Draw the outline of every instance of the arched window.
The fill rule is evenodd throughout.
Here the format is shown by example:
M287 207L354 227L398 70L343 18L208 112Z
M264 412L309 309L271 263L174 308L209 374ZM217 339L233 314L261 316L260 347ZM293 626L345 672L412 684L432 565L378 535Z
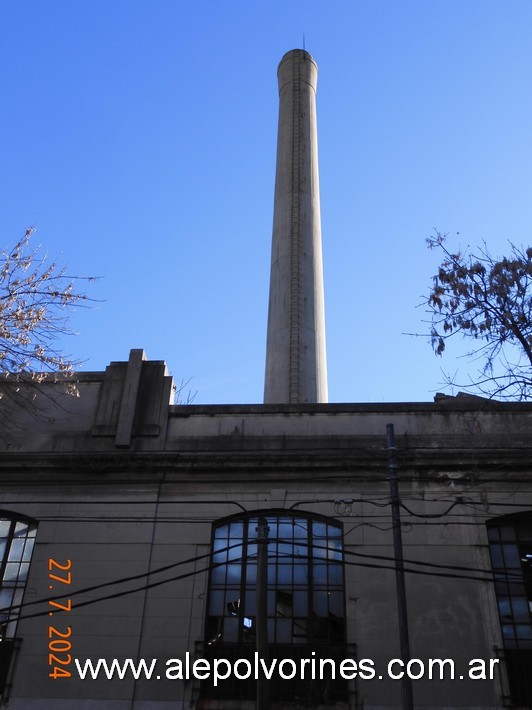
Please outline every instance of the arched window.
M0 694L3 694L9 669L14 643L18 618L26 584L34 545L37 527L35 521L19 515L14 515L5 511L0 511L0 661Z
M510 688L511 700L516 705L532 707L532 517L532 513L516 513L488 521L487 526L491 559L494 576L506 666Z
M257 572L259 523L262 518L267 530L267 556L268 568L266 581L268 654L272 657L300 660L314 653L315 657L340 658L345 657L345 605L342 525L336 520L299 511L269 510L234 516L218 521L213 527L212 556L204 643L205 656L232 658L251 658L255 650L258 608ZM289 681L283 681L282 688L272 688L275 697L321 700L325 697L345 698L345 683L337 679L333 684ZM253 684L237 681L232 690L232 697L253 697ZM229 687L215 689L205 684L201 696L223 697Z

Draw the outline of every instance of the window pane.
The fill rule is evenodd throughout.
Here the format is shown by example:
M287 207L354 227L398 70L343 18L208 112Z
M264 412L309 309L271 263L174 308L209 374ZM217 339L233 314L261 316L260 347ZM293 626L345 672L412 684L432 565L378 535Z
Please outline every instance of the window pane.
M513 571L509 571L506 584L507 594L512 597L517 597L526 596L526 592L525 587L522 581L509 581L516 578L517 574Z
M502 581L496 581L495 585L496 593L501 595L508 594L509 592L507 583ZM498 580L502 577L499 575L495 575L496 580L497 579Z
M313 610L316 615L320 617L324 617L328 616L328 606L327 591L316 592L315 591L313 595Z
M8 607L12 604L13 594L13 589L7 589L5 588L0 590L0 608L4 608Z
M296 564L294 567L294 584L299 586L300 585L307 585L308 581L308 565L304 564Z
M497 544L490 545L490 552L492 561L492 565L494 569L501 570L504 566L501 546Z
M277 626L276 643L290 643L292 639L292 619L277 619Z
M532 628L528 623L527 625L521 624L517 624L516 627L516 635L519 640L525 639L528 640L532 640Z
M499 531L497 527L492 527L488 528L488 539L491 541L498 541L499 539Z
M26 536L28 533L28 527L29 527L27 523L18 521L20 522L16 522L14 536L17 537Z
M220 585L224 585L226 580L226 568L224 565L213 568L211 572L211 583L218 586Z
M268 636L269 639L274 639L275 637L275 619L274 619L269 618L267 622L267 626Z
M0 538L4 538L8 537L11 525L11 521L2 519L1 521L0 519Z
M252 590L246 590L245 609L245 616L252 617L256 616L257 611L256 608L256 592Z
M223 637L225 642L237 642L238 638L239 619L232 617L226 617L224 620L224 628Z
M336 526L328 525L327 527L327 531L330 538L337 538L341 539L341 530L340 528Z
M501 628L503 637L505 639L511 639L515 637L514 629L513 625L509 625L503 624Z
M209 614L212 616L220 616L223 614L224 606L224 594L223 590L213 590L210 595Z
M286 540L292 540L293 536L293 531L294 527L292 522L283 521L279 524L278 528L279 538Z
M231 545L230 545L227 553L229 561L241 560L243 556L242 550L242 546L239 545L235 546L233 540Z
M292 572L292 566L284 564L279 564L277 570L277 583L281 585L292 585L292 581L293 577Z
M232 522L230 528L230 538L234 541L238 540L243 538L243 522Z
M315 564L313 568L313 581L315 585L326 586L327 582L327 566L324 564Z
M276 582L276 572L277 570L275 564L273 560L269 560L268 565L268 571L267 576L268 586L274 586Z
M295 616L307 616L308 612L308 595L306 590L304 591L295 591L293 595L294 613Z
M306 520L296 520L293 526L293 537L296 539L301 539L308 540L308 524Z
M515 529L514 526L504 525L500 527L500 531L501 539L507 541L511 541L516 539Z
M528 600L526 597L512 597L512 604L513 618L515 622L521 622L530 623L530 616Z
M293 548L292 544L283 543L279 543L277 552L282 564L284 558L288 559L286 560L291 560L293 553Z
M21 561L25 542L25 539L14 539L11 544L8 556L8 561Z
M224 525L217 527L215 531L215 538L228 538L228 531L229 529L227 525Z
M314 539L324 539L326 536L326 526L324 523L320 522L314 521L313 526L313 533Z
M277 590L276 597L276 612L277 616L286 617L293 617L293 597L292 593L282 590Z
M234 591L231 595L228 591L224 612L227 616L234 617L238 617L240 614L240 600Z
M267 591L267 611L268 615L276 615L276 591Z
M17 580L19 569L19 563L7 563L6 568L4 575L4 582L14 582Z
M248 562L246 572L246 579L247 585L255 586L257 579L257 564Z
M21 563L20 566L18 578L18 582L25 582L27 579L28 574L29 570L29 563Z
M30 561L33 549L34 543L34 538L27 538L26 542L22 559L24 561Z
M342 565L338 564L330 564L328 570L329 568L329 584L338 586L343 584L343 570Z
M511 568L521 568L521 563L518 548L514 545L505 544L502 546L503 550L503 554L506 567Z
M241 570L242 568L240 564L227 564L227 584L240 584L241 574Z
M328 559L331 560L342 561L342 546L341 541L337 540L333 540L329 539L328 544Z
M279 537L278 532L278 527L277 522L272 520L268 519L268 528L269 526L268 537L271 539L275 540ZM257 533L255 533L254 537L256 538L257 537Z
M299 543L294 546L293 551L294 557L306 561L306 560L308 556L308 546Z
M314 538L314 546L312 550L312 554L315 559L326 559L328 554L325 543L325 540L321 540Z
M228 548L227 540L215 540L213 548L214 555L213 556L213 562L216 563L225 562L227 559L227 546Z
M500 597L498 601L499 611L501 618L511 618L511 605L509 597Z
M294 642L304 643L308 641L308 620L305 618L295 618L293 625L293 638Z

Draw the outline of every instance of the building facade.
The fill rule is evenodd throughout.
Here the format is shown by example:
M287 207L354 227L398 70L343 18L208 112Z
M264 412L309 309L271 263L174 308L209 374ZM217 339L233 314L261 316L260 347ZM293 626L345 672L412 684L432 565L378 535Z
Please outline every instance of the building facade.
M162 362L149 362L140 351L132 351L128 362L111 363L104 373L87 373L79 379L79 398L67 396L60 382L45 383L36 394L33 412L24 412L1 438L1 524L4 538L2 671L3 699L13 710L74 709L254 708L257 689L253 677L220 679L186 677L186 662L247 659L253 665L260 623L266 626L265 658L284 660L283 675L299 670L293 679L274 674L266 686L271 708L401 708L401 680L388 674L400 676L401 668L386 424L395 425L410 647L412 675L424 674L411 683L416 709L530 707L532 496L529 465L532 405L500 403L472 397L440 398L435 403L178 406L170 404L172 383ZM81 678L75 662L104 659L157 661L154 677ZM430 659L450 659L443 677L429 679ZM325 663L322 681L310 662L325 657L335 663ZM260 576L261 547L266 550L266 578ZM345 658L361 665L355 677L353 664L340 665ZM244 677L248 666L241 661L237 673ZM300 679L301 662L306 658L306 674ZM261 590L265 590L266 604L261 612Z

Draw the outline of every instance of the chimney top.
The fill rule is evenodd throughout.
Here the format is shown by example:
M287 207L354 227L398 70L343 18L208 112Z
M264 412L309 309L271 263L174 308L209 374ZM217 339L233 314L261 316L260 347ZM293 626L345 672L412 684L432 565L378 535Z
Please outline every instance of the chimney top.
M300 49L293 49L286 53L281 60L278 66L277 75L278 77L279 91L281 91L284 85L293 81L296 79L308 83L316 90L318 68L316 63L312 56L304 50ZM294 76L294 64L298 65L299 70L296 76Z

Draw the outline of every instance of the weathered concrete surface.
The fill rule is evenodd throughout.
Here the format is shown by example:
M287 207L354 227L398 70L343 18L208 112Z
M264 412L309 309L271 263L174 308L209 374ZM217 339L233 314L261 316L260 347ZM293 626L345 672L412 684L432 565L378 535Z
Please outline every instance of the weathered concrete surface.
M328 402L325 333L317 138L316 105L317 67L310 54L302 50L292 50L283 57L278 69L279 93L280 99L269 307L265 387L264 403L287 403Z
M386 448L386 423L395 423L402 509L404 556L408 561L407 593L412 655L417 658L454 658L460 673L472 658L493 658L502 647L496 597L489 581L490 560L485 522L509 513L532 510L530 471L532 403L501 403L475 398L445 398L433 403L220 405L175 406L169 403L172 383L163 362L145 360L141 351L132 351L128 361L111 363L104 372L76 375L80 397L68 397L60 380L44 381L34 401L33 415L22 407L9 432L0 432L0 509L35 519L39 528L25 598L42 617L21 618L17 633L23 640L14 670L9 706L21 710L92 708L151 710L196 707L198 685L177 681L94 681L50 682L47 651L49 559L73 560L71 593L83 601L102 597L98 603L74 608L58 628L72 627L72 655L78 658L183 658L187 651L201 656L208 584L205 556L211 549L212 523L243 511L304 511L342 522L344 530L347 643L357 645L357 658L372 658L378 671L399 654ZM415 682L415 710L493 710L502 706L501 693L508 693L506 683L422 679ZM351 710L365 709L398 710L401 705L399 684L385 679L350 684ZM113 581L113 586L85 593L80 591ZM181 569L180 562L197 557L195 564ZM125 597L106 597L122 590L132 590ZM457 567L472 571L463 579ZM141 576L126 585L120 579ZM148 587L146 580L165 583ZM245 701L233 707L246 710Z

